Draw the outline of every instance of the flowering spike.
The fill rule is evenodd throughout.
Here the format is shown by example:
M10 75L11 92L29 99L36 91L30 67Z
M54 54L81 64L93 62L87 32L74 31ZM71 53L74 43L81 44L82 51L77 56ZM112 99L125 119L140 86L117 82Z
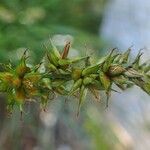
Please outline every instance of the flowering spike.
M75 96L79 99L77 115L78 115L81 107L86 97L88 89L92 93L95 98L98 102L100 100L99 91L104 91L106 94L106 107L108 107L108 101L110 97L112 91L119 92L112 88L112 84L116 84L120 89L124 90L133 86L134 85L138 86L150 96L150 65L149 61L142 64L140 64L142 54L140 51L133 63L130 63L129 57L131 49L129 48L126 52L122 54L117 52L114 52L116 48L112 50L109 54L101 59L95 63L90 63L90 56L86 56L75 58L68 58L68 56L70 45L70 41L65 45L63 53L60 55L59 51L51 41L52 48L49 52L46 46L46 52L47 60L43 64L46 69L42 72L39 71L39 67L41 66L42 62L32 67L26 63L27 57L27 49L24 53L20 60L17 66L12 66L10 61L8 65L0 64L1 68L0 75L0 92L6 93L7 99L7 110L12 112L16 105L19 106L21 113L24 105L27 101L34 101L38 98L44 111L49 101L53 99L58 95L69 96ZM84 65L80 65L81 61Z

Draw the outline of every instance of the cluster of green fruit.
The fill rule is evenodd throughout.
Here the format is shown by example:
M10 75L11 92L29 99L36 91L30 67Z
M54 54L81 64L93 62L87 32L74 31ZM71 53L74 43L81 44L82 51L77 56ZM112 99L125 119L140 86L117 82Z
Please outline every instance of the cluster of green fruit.
M50 98L54 99L56 94L67 96L75 96L79 99L78 108L77 114L79 114L80 108L82 104L86 98L87 92L90 91L97 100L100 100L100 96L99 91L105 91L107 98L106 106L108 106L108 100L110 96L112 91L117 91L112 88L113 85L117 85L120 89L124 90L134 85L138 86L150 95L150 66L149 61L141 64L140 59L142 54L140 51L135 59L131 62L129 58L130 53L131 49L129 48L126 52L122 54L118 52L114 49L106 56L98 60L97 63L91 64L90 57L91 56L87 56L78 58L68 58L69 49L71 45L69 41L65 46L61 54L52 42L52 48L48 49L45 56L45 60L43 63L45 69L42 73L39 69L42 63L32 67L32 66L27 64L26 61L28 57L26 51L24 53L18 65L15 67L10 63L7 65L1 63L0 82L0 92L6 93L7 99L7 110L11 112L16 105L19 106L21 113L24 105L27 101L40 100L40 104L44 110ZM85 65L81 66L75 65L82 62ZM67 89L69 88L71 84L71 88Z

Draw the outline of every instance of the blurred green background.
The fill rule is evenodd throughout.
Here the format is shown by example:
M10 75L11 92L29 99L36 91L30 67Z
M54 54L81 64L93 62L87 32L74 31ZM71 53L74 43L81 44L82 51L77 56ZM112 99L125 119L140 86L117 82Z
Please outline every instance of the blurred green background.
M8 62L9 58L13 63L17 62L21 54L25 48L28 48L31 54L30 61L35 64L39 62L44 55L45 51L43 46L50 37L56 40L56 45L59 47L63 46L65 39L72 39L73 43L73 55L84 55L88 53L92 55L101 55L107 44L104 40L99 37L99 30L103 18L103 14L107 1L108 0L65 0L67 1L59 0L0 0L0 62ZM117 150L123 149L119 140L113 131L115 124L109 124L105 116L105 111L104 109L105 101L99 103L90 100L94 98L89 95L87 101L82 110L78 119L76 116L77 100L68 99L66 104L64 97L57 97L57 99L50 103L47 109L47 112L42 112L37 103L27 104L22 122L20 119L20 113L16 110L10 118L6 115L5 109L5 96L1 94L0 101L0 150L108 150L112 149Z
M55 34L68 34L72 35L75 39L74 45L79 48L85 44L83 43L88 43L96 49L101 48L102 44L98 37L98 32L100 24L102 19L102 15L103 11L106 1L102 0L74 0L70 1L68 0L64 1L60 0L44 0L44 2L41 0L0 0L0 39L1 57L1 61L5 60L9 57L6 54L6 50L11 53L17 49L23 47L28 48L33 51L36 56L35 59L41 57L44 52L42 49L43 42L50 36L52 36Z

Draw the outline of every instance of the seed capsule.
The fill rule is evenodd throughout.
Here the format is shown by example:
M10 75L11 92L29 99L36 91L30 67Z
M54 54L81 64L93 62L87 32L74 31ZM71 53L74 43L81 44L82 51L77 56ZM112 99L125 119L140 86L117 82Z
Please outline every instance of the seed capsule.
M59 86L61 87L58 87L54 89L58 94L63 95L67 95L68 93L68 92L65 88L64 86Z
M74 93L75 91L81 87L83 79L82 81L82 79L78 79L74 84L70 92L70 95Z
M52 81L51 85L52 83L52 87L58 87L63 84L64 84L65 81L60 79L54 79L56 80Z
M111 83L110 79L107 77L109 76L107 76L101 71L100 70L99 77L99 78L101 82L104 87L105 91L106 90L110 89Z
M79 68L73 68L72 73L72 78L74 81L78 80L81 76L82 70Z
M67 59L59 59L58 62L59 65L62 66L70 65L71 63L71 61Z
M137 71L132 68L128 68L130 69L126 69L128 70L124 73L127 77L132 78L138 78L143 77L143 75Z
M50 53L47 55L50 62L51 63L55 66L58 66L58 61L59 59L52 53Z
M62 59L61 58L60 54L56 47L50 39L50 41L52 46L52 50L51 48L50 52L47 52L47 57L50 62L51 63L55 66L58 66L59 65L58 61L60 60L58 59Z
M112 49L112 51L110 53L110 55L109 53L105 60L103 64L102 65L102 70L103 72L107 72L111 64L114 60L115 58L112 57L113 53L116 48Z
M132 64L132 67L135 69L139 69L141 56L144 54L140 52L142 51L140 50L137 56Z
M83 80L83 84L86 85L90 84L95 80L93 78L89 77L85 77Z
M100 75L96 74L91 74L88 76L94 79L95 79Z
M41 83L43 87L48 89L51 90L52 89L51 85L52 87L52 83L50 79L48 78L43 78L41 82Z
M102 81L94 80L90 86L90 87L95 89L98 90L104 90L104 88L101 82Z
M133 78L132 81L138 86L142 89L149 95L150 95L150 84L149 80L147 81L140 80L137 78Z
M42 79L42 74L41 74L37 72L35 73L29 73L26 75L25 75L24 79L30 80L32 83L38 83L38 81Z
M123 76L119 76L111 78L114 83L122 90L125 90L127 87L124 85L128 85L132 83L133 82L129 82L128 79L127 79Z
M97 73L98 69L99 69L99 65L93 65L95 66L90 66L84 69L83 68L82 75L83 76L85 76L91 74Z
M131 48L130 48L123 54L122 54L119 60L119 63L122 64L129 62L128 61L129 56L131 51Z
M110 76L115 76L123 74L126 70L120 65L114 65L110 66L108 73Z
M131 82L129 81L128 80L128 79L121 75L121 76L114 77L110 78L116 83L123 84L127 84Z
M70 72L68 70L58 69L60 74L65 75L70 75Z
M48 69L53 72L57 70L57 69L53 64L49 63L48 65Z
M54 56L56 59L60 59L61 57L59 52L56 47L53 43L51 39L50 40L52 47L51 52Z

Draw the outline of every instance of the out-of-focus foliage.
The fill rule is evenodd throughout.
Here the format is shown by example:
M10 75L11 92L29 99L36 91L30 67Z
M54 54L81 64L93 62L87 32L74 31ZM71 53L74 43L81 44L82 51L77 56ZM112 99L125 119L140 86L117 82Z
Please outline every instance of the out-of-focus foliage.
M46 24L58 24L70 26L79 28L84 30L88 30L88 31L97 33L99 26L102 17L103 7L106 2L107 1L101 0L74 0L70 1L56 0L45 0L44 2L41 0L12 0L11 2L8 0L1 0L1 4L0 11L1 13L0 18L3 22L4 24L7 23L21 24L30 25L36 23L43 25Z
M31 49L31 50L36 49L35 55L36 53L35 59L40 56L43 52L42 53L42 48L45 38L46 38L55 34L71 34L76 40L75 45L81 46L88 42L90 44L94 45L93 47L101 48L101 43L93 33L97 33L101 20L103 9L104 4L104 0L96 0L92 1L88 0L75 0L71 1L55 0L47 0L43 2L42 0L26 0L28 1L14 0L11 1L7 0L2 0L0 3L0 44L1 54L0 58L6 61L5 50L11 51L20 48L25 47Z

